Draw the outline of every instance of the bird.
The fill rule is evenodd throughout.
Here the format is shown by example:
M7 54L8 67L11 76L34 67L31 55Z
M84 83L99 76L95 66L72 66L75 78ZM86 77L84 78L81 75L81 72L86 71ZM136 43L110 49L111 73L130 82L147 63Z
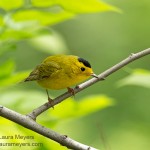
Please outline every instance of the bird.
M73 55L54 55L52 56L48 56L42 63L35 67L35 69L31 72L27 78L25 78L24 82L32 81L36 81L39 85L46 89L47 94L48 96L48 100L50 103L52 99L50 98L48 93L48 89L55 90L59 90L67 88L68 90L69 93L70 91L73 95L74 94L74 90L71 88L70 87L79 83L87 79L91 76L98 78L97 77L96 73L95 75L90 64L88 61L80 57Z

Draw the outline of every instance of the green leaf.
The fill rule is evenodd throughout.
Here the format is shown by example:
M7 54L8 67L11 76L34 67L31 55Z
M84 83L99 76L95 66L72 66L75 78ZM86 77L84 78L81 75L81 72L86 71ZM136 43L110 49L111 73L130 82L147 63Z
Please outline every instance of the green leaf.
M15 9L20 7L23 6L24 2L24 0L0 0L0 8L7 10Z
M51 115L59 118L66 118L79 117L83 116L88 115L95 112L105 108L113 105L114 103L111 98L108 97L104 95L93 95L88 97L87 97L77 102L77 101L70 98L66 100L62 103L60 105L54 106L57 107L54 112L53 110L51 113Z
M9 39L14 40L12 41L23 39L30 38L34 35L33 34L32 32L28 32L31 30L17 30L11 29L7 29L1 34L0 38L1 40L5 40Z
M107 4L99 0L69 0L61 1L63 0L58 0L58 4L60 4L65 10L76 13L93 13L103 11L110 11L108 10L114 11L118 11L120 10L115 7Z
M29 73L29 71L23 71L21 72L20 72L13 74L10 76L6 78L0 80L0 87L2 88L13 85L14 84L21 82L22 80L26 78Z
M117 84L119 87L124 86L131 85L140 86L148 88L150 88L150 71L149 71L142 69L135 69L130 75L123 79L118 82Z
M119 9L115 7L105 3L99 0L64 0L66 1L58 0L49 0L45 1L39 0L33 0L32 3L34 6L39 7L45 7L52 6L56 5L61 7L67 11L75 13L88 13L104 11L112 10L113 11L119 11Z
M104 95L93 95L88 97L87 97L83 99L80 101L79 102L78 106L78 110L76 114L77 116L86 115L97 111L113 105L114 103L112 99L113 98L108 97Z
M29 41L30 43L35 46L38 50L49 53L58 54L62 54L67 52L67 47L64 40L63 39L59 34L55 32L50 32L52 33L48 33L43 35L44 34L31 38Z
M56 4L57 2L57 0L44 0L46 1L40 0L32 0L32 5L38 7L48 7Z
M19 22L28 21L26 22L32 21L36 22L37 25L52 25L65 20L73 17L75 15L73 14L68 12L62 11L63 12L53 13L44 11L32 10L24 10L17 12L12 16L14 20L14 21Z
M31 111L37 107L41 104L45 103L46 101L47 103L47 98L46 91L44 94L44 92L29 90L28 91L24 90L25 91L21 90L8 90L5 92L1 93L1 105L3 105L9 107L10 107L21 113L27 113ZM21 83L15 86L24 86L26 84L30 84L28 83L25 82Z
M22 80L26 78L29 73L29 71L25 71L14 73L15 65L16 64L12 61L10 60L4 63L4 64L0 66L0 71L1 69L0 74L0 87L3 88L9 86L10 86L17 83L22 81Z
M107 4L101 1L95 0L64 0L66 1L58 0L45 0L47 1L39 0L26 1L22 0L0 0L0 8L10 11L3 16L0 16L0 25L4 28L0 28L1 35L0 38L2 40L6 40L10 39L15 41L16 40L24 39L33 37L35 33L35 29L39 29L43 27L44 26L55 25L53 24L59 23L74 17L76 14L81 13L92 13L111 10L114 11L120 11L117 8Z

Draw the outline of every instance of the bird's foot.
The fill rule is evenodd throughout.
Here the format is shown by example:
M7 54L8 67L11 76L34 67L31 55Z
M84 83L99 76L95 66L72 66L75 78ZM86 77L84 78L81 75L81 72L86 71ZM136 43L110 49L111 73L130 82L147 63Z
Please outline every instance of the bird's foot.
M48 98L48 102L54 110L54 105L53 107L54 103L53 101L49 96L49 94L47 88L46 91Z
M69 93L70 93L74 96L75 96L75 92L73 88L67 87Z
M54 110L54 105L53 107L54 103L54 102L48 95L48 102L51 106Z

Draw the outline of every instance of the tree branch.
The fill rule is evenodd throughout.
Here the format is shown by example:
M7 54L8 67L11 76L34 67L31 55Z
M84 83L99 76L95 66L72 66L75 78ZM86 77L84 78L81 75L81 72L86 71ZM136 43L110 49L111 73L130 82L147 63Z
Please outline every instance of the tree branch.
M10 120L24 127L34 131L57 142L71 149L78 150L96 150L96 149L80 143L64 135L61 135L47 128L42 126L34 121L38 115L57 104L61 102L72 95L71 94L67 92L63 94L54 99L54 100L52 104L48 103L46 103L41 106L37 108L27 115L23 115L16 112L5 107L1 106L0 107L0 116L1 116ZM81 84L77 87L74 90L75 93L77 93L86 88L94 84L99 81L104 80L105 78L118 70L131 62L144 56L150 54L150 48L134 54L132 54L128 57L119 63L110 68L102 73L98 75L98 78L93 78Z
M103 80L108 76L125 66L135 60L145 56L146 55L150 54L150 48L149 48L145 50L144 50L134 54L135 53L133 53L128 57L112 67L108 69L102 73L98 75L98 78L93 78L79 85L75 88L74 87L74 92L75 94L92 85L99 81L102 81ZM48 102L33 110L31 113L27 114L29 116L33 119L36 120L36 117L48 109L54 106L71 96L72 94L68 92L67 92L63 94L54 99L52 103L50 103Z
M44 127L37 123L32 119L28 116L20 114L14 111L2 106L0 106L0 114L1 116L10 120L16 123L21 125L22 126L38 133L59 143L63 146L65 146L70 149L79 150L98 150L94 148L80 143L72 139L65 135L61 135L54 131L49 129L49 128Z

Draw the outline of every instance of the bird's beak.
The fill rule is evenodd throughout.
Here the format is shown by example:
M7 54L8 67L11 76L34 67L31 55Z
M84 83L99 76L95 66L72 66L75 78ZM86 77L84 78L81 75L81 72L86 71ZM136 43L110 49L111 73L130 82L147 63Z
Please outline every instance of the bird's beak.
M92 77L98 78L98 76L96 74L92 73L91 76L94 76Z

